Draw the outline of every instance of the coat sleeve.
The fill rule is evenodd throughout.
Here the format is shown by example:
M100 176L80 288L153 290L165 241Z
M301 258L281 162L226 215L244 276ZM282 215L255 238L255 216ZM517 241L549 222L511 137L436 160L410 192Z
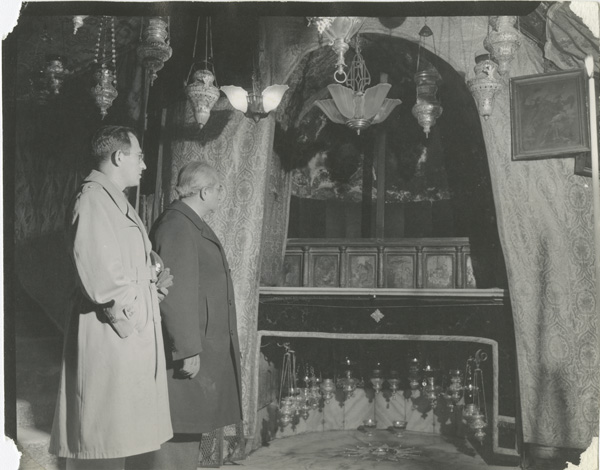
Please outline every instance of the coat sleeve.
M188 221L182 217L174 216L166 218L161 218L151 232L153 248L159 255L173 276L173 284L169 289L169 293L160 304L162 318L167 338L174 360L179 360L199 354L202 350L201 337L201 315L206 315L205 305L199 305L199 272L198 259L193 230Z
M70 230L73 243L73 256L79 278L86 293L91 301L103 307L104 311L117 333L122 337L128 336L134 329L134 318L137 313L137 299L139 295L139 287L126 272L121 255L122 250L116 231L114 216L110 209L115 204L102 188L91 188L81 193L75 202Z

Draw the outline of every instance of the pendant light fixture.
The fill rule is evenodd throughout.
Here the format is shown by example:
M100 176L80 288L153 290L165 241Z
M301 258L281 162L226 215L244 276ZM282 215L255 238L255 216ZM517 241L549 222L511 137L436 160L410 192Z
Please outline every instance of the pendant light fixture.
M142 41L137 50L137 54L144 67L150 75L150 85L152 85L157 77L157 72L163 68L165 62L172 56L172 49L169 44L169 34L168 27L170 23L170 19L168 16L166 22L160 17L150 17L143 32Z
M421 52L422 44L425 38L431 37L432 39L434 54L437 54L433 32L425 20L425 24L419 32L419 45L417 59L417 71L414 76L417 91L416 98L416 102L412 109L412 113L422 127L427 137L428 137L431 127L433 127L442 113L443 109L438 100L437 96L438 86L441 81L441 77L437 70L431 65L420 67Z
M498 66L491 58L489 53L483 51L474 58L476 63L474 70L476 76L468 81L467 84L477 104L480 116L487 120L492 113L494 104L495 95L502 87L502 81L497 73Z
M371 82L371 77L361 53L360 38L356 37L356 52L348 76L345 71L335 70L334 79L339 83L328 85L328 89L333 99L321 100L314 102L326 115L334 123L343 124L356 131L359 136L362 130L384 121L397 105L401 104L401 100L385 98L392 86L388 83L380 83L370 88L365 89ZM339 77L345 79L340 82Z
M97 105L100 109L102 120L106 116L108 108L110 108L114 99L119 95L116 88L117 82L115 34L114 23L114 17L103 16L100 20L97 40L96 45L96 53L94 62L99 65L97 69L94 73L95 85L91 90L92 95Z
M517 16L490 16L488 23L488 34L484 41L484 48L489 51L495 61L499 64L498 71L501 75L506 75L509 69L509 65L521 44L519 32L514 26L517 20ZM490 25L492 29L489 31Z
M209 119L211 110L221 94L216 84L216 79L212 62L213 56L212 26L210 17L206 18L206 30L205 53L204 60L200 62L201 67L194 71L198 63L193 61L186 81L188 84L185 88L185 93L187 97L192 104L195 118L201 129ZM195 40L192 59L196 58L196 51L200 18L198 18L197 23ZM192 76L192 80L190 82L190 76Z
M249 92L242 88L237 86L223 86L220 88L225 94L233 107L252 119L256 122L265 117L279 106L285 92L289 89L288 85L280 85L276 84L268 86L261 92L262 86L261 79L257 64L257 54L253 54L252 61L253 68L252 79L252 90Z
M336 68L336 75L340 75L338 83L345 81L345 78L340 78L345 75L344 70L346 66L344 57L349 48L349 44L352 38L358 33L366 17L307 17L309 25L314 24L317 28L319 34L327 39L329 44L337 55Z

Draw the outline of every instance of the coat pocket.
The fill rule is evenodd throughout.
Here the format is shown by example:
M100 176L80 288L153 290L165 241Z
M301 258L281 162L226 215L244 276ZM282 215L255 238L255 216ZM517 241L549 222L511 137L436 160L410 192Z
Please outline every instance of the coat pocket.
M115 304L109 307L104 307L104 313L108 319L111 326L121 338L126 338L132 334L135 330L135 318L136 314L135 309L135 304L124 306Z

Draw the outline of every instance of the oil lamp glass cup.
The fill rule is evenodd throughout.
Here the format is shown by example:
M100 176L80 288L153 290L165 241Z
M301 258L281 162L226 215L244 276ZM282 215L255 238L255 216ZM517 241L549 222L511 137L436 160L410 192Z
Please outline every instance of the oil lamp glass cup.
M465 406L463 410L463 417L467 423L469 425L475 415L479 413L479 410L476 404L471 403L466 405Z
M325 402L325 403L329 403L329 401L333 398L335 389L336 388L333 379L324 379L320 385L320 389L323 395Z
M394 430L396 437L401 437L403 436L402 431L406 429L407 425L407 421L398 420L396 420L392 422L392 426Z
M481 444L484 439L486 434L483 430L488 426L485 420L485 416L478 410L473 416L469 424L469 428L474 431L474 436Z
M396 395L397 392L399 388L400 383L400 379L398 378L388 378L387 381L390 387L391 392L392 390L392 395Z
M374 418L370 418L363 421L363 425L366 431L368 437L373 435L373 431L376 427L377 426L377 422Z
M384 381L384 379L380 377L372 377L370 380L376 393L378 393L381 391Z

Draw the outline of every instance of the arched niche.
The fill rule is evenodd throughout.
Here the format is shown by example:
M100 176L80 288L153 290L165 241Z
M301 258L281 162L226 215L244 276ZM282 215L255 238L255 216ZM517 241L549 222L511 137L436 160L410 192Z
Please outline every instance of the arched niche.
M304 182L311 186L319 166L326 167L333 180L354 191L353 199L362 191L361 167L372 156L376 132L383 130L387 133L386 178L386 238L421 237L468 237L472 246L475 273L479 287L506 287L505 272L498 236L485 143L476 105L465 83L465 71L454 69L461 61L446 54L451 63L436 55L423 42L420 57L421 66L431 64L440 72L442 79L438 95L445 110L427 139L411 112L417 96L413 76L416 71L419 48L417 33L424 22L409 18L415 27L408 30L414 35L405 33L391 34L375 19L368 19L361 31L361 49L372 79L371 86L379 83L382 72L392 86L387 98L396 98L403 101L383 123L363 131L360 136L342 125L331 123L314 104L317 100L328 98L327 84L334 83L333 75L336 56L330 47L309 43L286 80L290 88L278 113L278 123L275 135L275 149L287 171L301 168L305 175ZM323 227L334 224L336 210L325 209L317 203L305 208L300 220L294 220L298 202L292 196L290 238L307 238L343 237L350 234L361 237L355 226L334 227L327 236ZM393 204L398 201L409 219L418 212L422 220L406 227L406 220L394 221ZM344 58L349 66L354 56L354 50L350 49ZM303 231L293 230L295 222ZM315 199L326 197L312 194ZM445 30L438 24L438 31Z

